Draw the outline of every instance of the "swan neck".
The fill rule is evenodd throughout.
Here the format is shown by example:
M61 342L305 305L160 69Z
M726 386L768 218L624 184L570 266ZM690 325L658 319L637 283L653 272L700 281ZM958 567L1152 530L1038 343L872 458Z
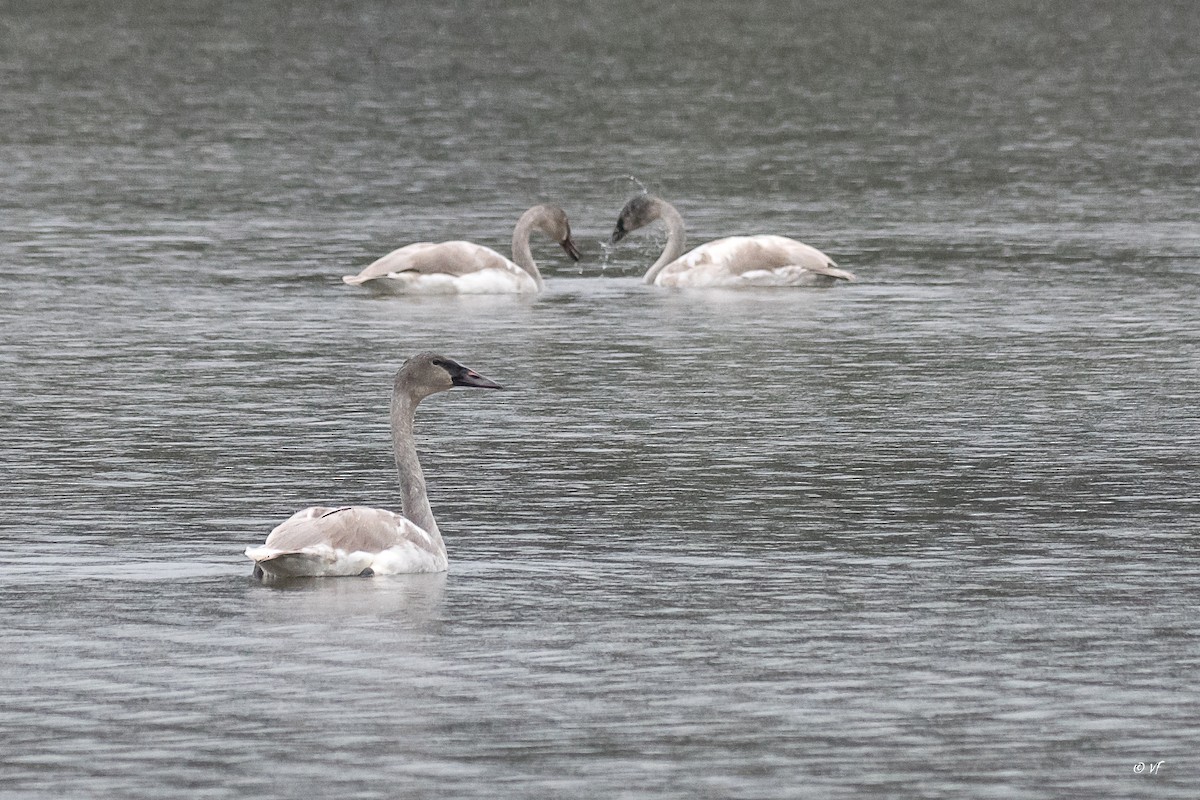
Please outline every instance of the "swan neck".
M666 202L660 202L659 217L667 229L667 242L658 260L649 268L644 277L644 283L653 283L658 273L667 265L679 258L683 253L685 242L685 230L682 218L675 208Z
M544 287L542 276L533 258L530 245L530 238L536 215L532 212L526 212L518 221L514 230L512 241L512 257L514 262L528 273L533 279L539 291Z
M419 399L415 399L398 386L393 395L391 407L391 428L395 460L398 471L403 515L424 530L436 540L440 540L440 534L429 503L424 475L419 462L413 429L416 409Z

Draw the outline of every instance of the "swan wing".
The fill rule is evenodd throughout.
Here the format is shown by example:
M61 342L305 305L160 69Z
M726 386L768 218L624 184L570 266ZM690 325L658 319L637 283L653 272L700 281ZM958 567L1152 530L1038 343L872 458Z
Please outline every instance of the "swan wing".
M390 511L360 506L338 508L311 507L298 512L273 529L261 547L247 548L246 553L266 573L276 577L359 575L369 568L375 575L402 572L434 572L446 569L445 550L440 540L399 514Z
M361 285L372 280L383 278L413 282L426 278L449 280L467 278L482 272L493 272L499 277L505 277L512 281L527 281L533 288L533 279L524 269L491 248L465 241L450 241L439 243L426 242L411 244L393 251L372 263L356 276L343 276L343 282L352 285Z
M726 237L699 246L665 267L654 281L659 285L685 287L755 285L826 285L836 280L856 280L852 273L839 269L834 261L816 248L787 237L772 235Z

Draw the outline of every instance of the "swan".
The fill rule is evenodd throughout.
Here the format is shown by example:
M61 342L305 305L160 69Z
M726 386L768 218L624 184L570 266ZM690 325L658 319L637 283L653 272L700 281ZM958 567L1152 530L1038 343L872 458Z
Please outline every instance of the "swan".
M301 510L273 529L262 546L246 548L245 554L255 562L254 577L269 579L328 576L355 576L446 571L448 562L445 547L430 507L414 441L413 428L416 407L424 397L459 386L500 390L501 386L447 357L425 352L406 360L395 376L390 412L394 456L399 474L402 514L364 506L328 507L315 506Z
M660 219L667 226L668 238L662 254L643 276L644 283L671 287L829 286L840 280L851 281L857 280L852 273L837 268L836 263L821 251L793 239L776 235L733 236L708 242L683 255L685 236L682 217L670 203L650 194L643 194L630 199L621 211L611 237L614 245L631 232Z
M545 284L531 254L529 241L532 230L537 230L557 241L574 262L580 260L580 253L572 239L567 215L560 207L549 205L536 205L527 210L517 221L512 238L512 261L490 248L467 241L421 242L401 247L373 262L357 275L342 277L346 285L364 285L385 292L400 294L491 294L540 292Z

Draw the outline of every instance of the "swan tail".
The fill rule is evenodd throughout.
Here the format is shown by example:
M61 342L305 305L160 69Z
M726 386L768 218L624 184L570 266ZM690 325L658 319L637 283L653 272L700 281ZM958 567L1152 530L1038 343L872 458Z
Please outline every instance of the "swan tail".
M320 544L297 550L280 550L266 546L246 548L245 555L255 562L256 570L262 570L263 578L278 579L286 578L359 575L367 568L372 566L375 554L361 551L348 552Z
M314 577L328 574L329 561L316 554L301 552L277 552L264 555L252 555L249 549L247 553L255 562L257 569L262 571L264 578Z
M851 272L838 268L834 262L831 261L823 265L818 265L806 266L807 270L814 273L827 276L833 278L853 282L857 280L856 276Z

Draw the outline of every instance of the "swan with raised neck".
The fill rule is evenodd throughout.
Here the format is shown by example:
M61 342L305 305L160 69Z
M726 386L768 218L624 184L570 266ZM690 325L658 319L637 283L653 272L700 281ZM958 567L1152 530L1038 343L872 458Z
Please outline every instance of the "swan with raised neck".
M425 479L417 453L413 429L417 405L427 396L456 387L500 389L500 385L451 359L432 353L422 353L407 360L394 377L390 416L392 440L401 493L401 513L364 506L325 507L320 505L301 510L272 530L263 546L246 548L246 555L255 562L254 575L266 579L305 577L373 575L409 572L440 572L448 568L445 546L429 503Z

